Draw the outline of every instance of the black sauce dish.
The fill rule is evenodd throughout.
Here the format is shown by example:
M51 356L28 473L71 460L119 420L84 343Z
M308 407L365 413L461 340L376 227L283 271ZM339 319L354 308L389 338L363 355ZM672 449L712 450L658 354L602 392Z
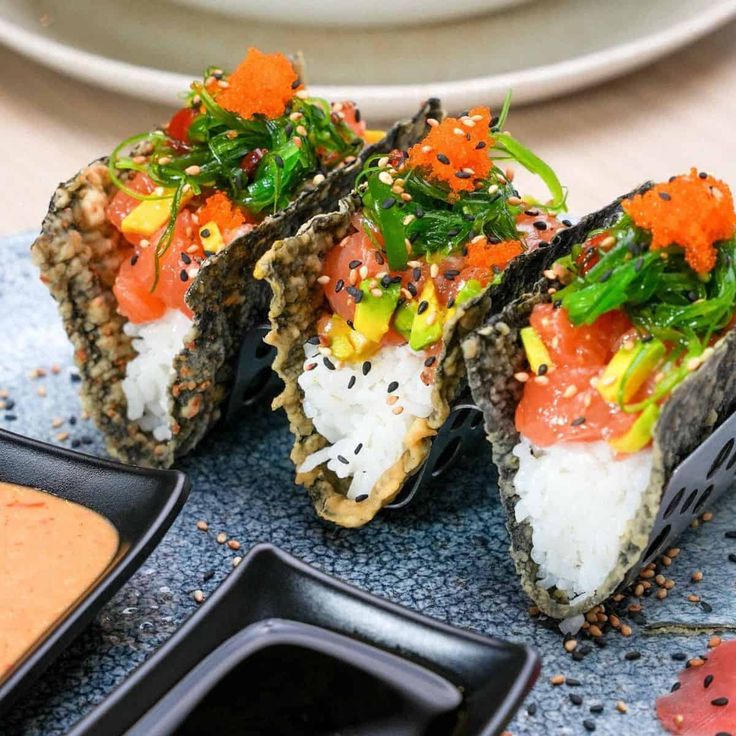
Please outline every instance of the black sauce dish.
M539 674L539 659L529 648L454 628L375 597L320 572L268 544L254 547L216 592L169 641L72 730L70 736L171 736L247 734L251 736L336 736L491 736L502 732Z
M177 516L188 495L189 483L185 475L177 471L144 469L123 465L54 446L0 429L0 481L39 489L89 508L109 520L119 533L119 546L115 556L95 583L17 664L0 684L0 713L7 710L94 618L102 607L132 575L153 550Z

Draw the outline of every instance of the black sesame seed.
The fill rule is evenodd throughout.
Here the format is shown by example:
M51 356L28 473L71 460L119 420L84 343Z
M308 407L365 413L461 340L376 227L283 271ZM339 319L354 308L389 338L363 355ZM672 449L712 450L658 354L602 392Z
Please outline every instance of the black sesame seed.
M675 692L680 689L681 685L681 683L679 682L675 682L672 686L670 690L671 694L673 692Z
M402 277L398 275L396 275L390 279L390 283L397 284L401 283L402 279Z
M714 679L714 677L712 674L708 674L704 679L704 683L703 684L706 689L711 685Z
M283 158L279 155L274 153L273 158L275 163L278 168L284 168L284 162Z
M419 281L422 275L421 268L419 267L415 267L412 272L412 276L414 281Z
M581 416L576 418L571 422L571 426L579 426L585 423L587 419L583 416Z
M181 259L184 264L189 265L191 264L191 257L186 253L181 253Z
M387 388L387 392L390 393L394 392L399 387L399 383L397 381L393 381L389 383Z
M541 221L536 221L533 223L533 227L538 230L543 231L547 229L547 225L545 222Z
M408 282L406 287L409 292L413 297L417 296L418 291L414 283L412 282Z
M671 655L671 658L675 661L684 661L688 658L687 657L686 653L682 652L676 652Z
M186 270L182 269L180 272L180 279L182 282L186 282L189 278L188 274L187 274Z
M93 444L93 438L87 435L83 435L81 438L81 443L84 445L89 445Z
M346 289L348 293L357 303L361 300L363 296L363 292L355 286L347 286Z
M447 305L448 309L453 307L455 304L456 299L453 295L448 301Z
M202 574L202 578L204 582L208 582L210 580L214 577L215 572L214 568L206 571Z
M455 177L461 179L470 179L472 175L468 172L463 170L460 170L455 172Z
M419 304L417 310L417 314L421 315L423 313L428 309L429 305L427 301L426 300L422 300Z
M574 687L581 686L582 682L578 679L576 678L572 678L568 677L565 682L569 686Z
M563 219L561 223L567 227L571 227L572 226L572 222L568 219Z
M76 425L77 423L77 417L75 416L70 416L68 420L68 423L72 426Z
M481 150L487 146L485 145L487 145L485 141L480 141L476 144L475 149L477 150Z
M603 283L610 279L613 273L613 269L607 269L609 270L605 271L599 279L599 283Z
M382 254L381 255L380 251L375 251L374 254L375 259L377 264L382 266L385 262L385 261Z
M14 409L16 405L16 401L12 399L8 399L5 403L5 409L10 410Z
M548 365L544 363L543 363L541 364L540 364L537 371L537 375L543 376L544 375L548 372Z
M734 736L729 732L719 732L714 736Z
M337 456L338 461L344 464L349 464L349 460L347 460L344 456L340 455Z
M10 413L4 415L4 419L7 421L15 421L18 417L14 414Z
M537 714L538 707L536 703L530 703L527 707L527 713L529 716L533 716Z
M425 358L424 365L427 367L431 367L436 361L436 356L431 356L426 359Z
M370 371L372 366L370 361L365 361L362 366L362 372L365 377Z
M706 172L699 172L698 176L699 176L700 179L706 179L708 175L707 174Z
M498 244L502 242L502 239L496 236L489 236L487 239L489 243L493 245Z
M74 372L70 374L70 381L73 383L77 383L81 381L81 377L78 372Z
M713 609L711 605L705 601L701 601L700 603L700 607L703 611L707 613L711 613Z
M351 260L348 265L350 269L355 269L359 268L362 264L361 260L354 259L356 260Z
M728 556L728 560L733 563L736 563L736 554L732 553L731 552Z
M363 494L356 496L355 499L354 499L356 503L360 503L363 502L368 499L368 494Z
M384 209L389 209L396 203L396 199L393 197L388 197L381 203L381 207Z
M456 269L448 269L444 274L444 278L451 281L453 280L459 275L460 271Z
M585 719L587 720L583 720L583 727L589 732L593 732L596 730L596 726L595 722L589 719Z
M330 370L335 370L335 365L330 361L328 357L324 356L323 358L323 362L326 368Z
M364 444L360 443L355 447L354 452L355 453L353 454L358 455L362 449L363 445Z
M136 254L131 257L130 262L131 266L135 266L139 259L139 254Z
M635 661L641 658L641 652L637 651L630 651L625 654L625 659L628 661Z
M715 706L724 706L728 705L729 701L730 700L726 697L719 697L712 700L711 704Z
M301 84L301 80L297 79L295 79L291 84L291 88L294 89L298 89L298 88Z
M578 706L582 705L583 701L583 697L576 693L572 693L570 694L569 695L569 699L572 704Z
M736 539L736 531L729 531L725 532L724 537L728 539Z
M417 206L414 212L415 217L418 219L424 218L425 212L420 206Z
M284 133L286 137L291 137L294 131L294 127L292 123L289 123L285 126Z
M666 201L670 201L671 200L671 196L669 193L660 191L662 192L659 192L659 196L662 200Z
M448 237L453 237L459 234L460 230L457 228L451 228L447 233Z
M207 228L203 228L200 232L200 236L205 239L210 237L211 233L211 231Z
M71 447L73 448L77 448L81 445L81 441L80 440L75 438L76 439L72 439L71 443Z
M339 293L344 287L345 283L343 279L340 279L336 282L335 287L335 293Z
M450 161L448 157L445 154L439 153L436 156L437 160L441 163L445 165L449 165Z
M599 714L603 712L605 707L601 704L595 704L591 706L590 705L589 711L593 714Z
M571 657L575 662L580 662L584 660L584 656L577 650L576 650L572 652Z

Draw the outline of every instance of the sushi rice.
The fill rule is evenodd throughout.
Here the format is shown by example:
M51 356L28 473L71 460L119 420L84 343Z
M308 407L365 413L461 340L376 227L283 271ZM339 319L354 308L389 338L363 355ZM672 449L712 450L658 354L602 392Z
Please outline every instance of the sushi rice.
M369 360L355 364L336 364L321 354L318 346L306 343L304 347L306 358L304 371L297 381L304 394L304 412L313 422L316 430L332 444L309 456L297 470L301 473L309 472L323 463L340 478L353 477L347 493L348 498L360 500L368 497L382 474L398 461L405 448L404 440L415 419L428 417L432 411L432 388L421 381L426 355L412 351L408 345L383 348ZM386 401L392 396L398 397L394 404Z
M185 338L192 326L192 321L178 309L168 309L162 317L156 320L140 324L129 322L123 328L125 333L133 339L133 347L138 354L126 367L126 377L121 384L127 400L127 416L129 420L136 421L142 430L151 433L156 440L163 441L172 438L169 408L170 391L169 387L175 376L173 365L175 357L184 348Z
M573 604L576 597L593 595L611 570L615 568L620 549L620 539L628 523L635 517L643 493L649 483L652 464L651 448L618 459L606 441L586 442L564 442L540 449L532 446L523 436L512 452L519 460L519 468L515 477L515 487L519 498L515 509L516 521L527 521L532 527L532 559L538 566L538 585L545 588L555 587L567 593Z

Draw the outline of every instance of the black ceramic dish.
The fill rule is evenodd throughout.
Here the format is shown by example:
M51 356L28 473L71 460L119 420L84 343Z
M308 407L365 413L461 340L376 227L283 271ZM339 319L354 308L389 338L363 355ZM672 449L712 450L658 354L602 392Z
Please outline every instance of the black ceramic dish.
M285 734L390 736L490 736L501 732L539 674L538 657L528 648L456 629L377 598L327 576L268 544L255 547L211 598L171 640L70 732L72 736L114 736L125 733L137 736L176 736L247 733L251 736ZM305 727L294 727L296 716Z
M178 514L188 495L189 482L181 472L142 469L119 464L78 453L0 430L0 481L38 488L87 507L107 518L119 532L120 546L112 562L94 585L0 683L0 712L8 708L91 621L99 610L129 578L155 547Z

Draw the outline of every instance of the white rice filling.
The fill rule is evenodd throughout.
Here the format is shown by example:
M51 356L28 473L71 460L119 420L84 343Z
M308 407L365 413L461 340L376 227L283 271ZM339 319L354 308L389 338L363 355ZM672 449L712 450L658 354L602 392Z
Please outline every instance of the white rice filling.
M193 322L179 310L169 309L160 319L144 323L136 324L129 322L124 325L124 333L133 338L132 344L138 355L128 363L122 385L127 401L127 418L138 423L141 429L151 433L157 441L165 441L171 438L171 418L169 414L169 386L174 376L173 365L174 358L183 349L185 338Z
M347 495L351 499L369 495L382 474L398 461L405 448L404 438L415 419L428 417L432 410L432 389L421 381L424 355L411 350L408 345L383 348L364 363L335 365L334 359L328 358L330 368L316 346L307 343L304 347L306 357L305 370L297 381L304 394L303 411L312 420L316 430L332 444L309 456L298 468L298 472L308 472L324 463L341 478L353 477ZM394 404L386 401L392 396L398 397Z
M574 603L577 597L588 597L594 593L617 563L621 537L627 525L635 515L650 478L652 451L644 450L617 459L607 442L563 442L542 449L533 447L523 436L513 451L520 463L515 478L515 489L520 498L515 507L516 522L526 521L531 525L533 546L531 556L538 566L538 585L544 588L555 587L566 592Z

